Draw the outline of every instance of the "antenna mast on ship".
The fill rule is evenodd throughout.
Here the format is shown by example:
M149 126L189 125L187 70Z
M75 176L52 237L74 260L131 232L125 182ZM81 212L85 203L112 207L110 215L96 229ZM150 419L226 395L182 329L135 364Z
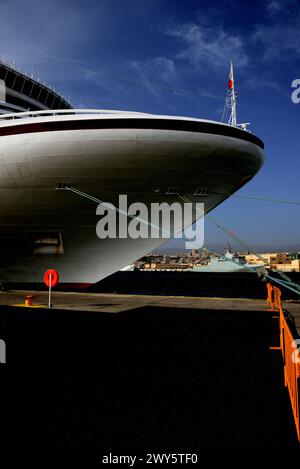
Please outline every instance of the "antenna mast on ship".
M236 97L234 79L233 64L231 60L230 65L230 71L228 83L224 109L223 114L222 121L225 122L227 121L228 124L233 126L237 126L236 102Z
M237 113L236 111L237 95L235 91L234 73L232 60L230 62L230 71L228 83L224 109L223 113L222 122L226 122L229 125L242 128L244 130L248 131L247 127L250 123L237 124Z

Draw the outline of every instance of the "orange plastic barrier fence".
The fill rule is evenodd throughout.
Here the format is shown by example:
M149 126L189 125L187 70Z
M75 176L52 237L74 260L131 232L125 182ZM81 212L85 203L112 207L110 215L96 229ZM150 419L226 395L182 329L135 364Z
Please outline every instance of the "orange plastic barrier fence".
M268 297L267 298L267 306L273 311L279 311L280 337L280 347L283 356L284 370L284 379L285 385L288 389L296 428L298 439L300 443L300 417L299 413L300 403L300 355L295 338L288 324L282 309L281 292L279 288L275 287L268 283L267 288Z
M267 305L268 309L273 310L273 288L271 283L267 283Z

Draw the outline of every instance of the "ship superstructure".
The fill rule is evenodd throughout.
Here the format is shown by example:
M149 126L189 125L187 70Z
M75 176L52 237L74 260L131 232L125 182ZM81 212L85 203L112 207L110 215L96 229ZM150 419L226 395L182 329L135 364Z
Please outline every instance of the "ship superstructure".
M45 84L44 84L32 77L26 75L11 65L9 65L0 61L0 114L12 112L32 111L54 109L71 109L72 107L67 101L55 91L51 89Z

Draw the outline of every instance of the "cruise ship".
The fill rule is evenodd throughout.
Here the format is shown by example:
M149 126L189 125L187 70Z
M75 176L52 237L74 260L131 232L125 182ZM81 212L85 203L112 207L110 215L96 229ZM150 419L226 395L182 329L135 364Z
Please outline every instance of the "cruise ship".
M96 233L96 225L99 218L96 214L96 206L90 197L118 205L119 194L127 194L129 204L138 201L146 204L182 202L183 198L204 203L207 213L253 178L262 165L264 157L264 144L259 138L237 126L201 119L121 111L73 109L69 102L47 86L4 63L0 63L0 192L1 196L0 219L0 282L42 282L44 273L48 268L57 269L62 283L93 283L131 264L166 241L165 239L121 239L117 238L99 239ZM58 187L72 187L89 197L81 196L68 190L56 190Z

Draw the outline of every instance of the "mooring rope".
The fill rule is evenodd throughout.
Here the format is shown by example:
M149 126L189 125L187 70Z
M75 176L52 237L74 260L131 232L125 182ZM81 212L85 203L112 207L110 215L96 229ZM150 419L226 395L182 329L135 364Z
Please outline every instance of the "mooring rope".
M227 229L224 225L220 223L210 215L203 212L201 214L223 231L229 236L238 242L249 252L257 257L261 260L267 265L269 269L275 272L270 263L258 253L253 250L242 240L230 230ZM276 279L268 274L268 278L291 290L300 295L300 286L294 282L285 274L279 270L275 271L281 276L283 280ZM199 212L198 206L184 196L179 196L184 202L192 204L195 210ZM246 265L245 268L249 268ZM226 258L228 260L232 260L227 258ZM255 269L253 267L252 271Z
M124 210L118 208L112 204L108 203L75 188L67 185L57 186L55 190L68 191L102 205L111 210L113 210L139 222L148 226L153 227L162 234L166 234L170 240L170 233L165 230L163 230L158 226L151 223L141 218L131 214ZM299 295L300 295L300 286L291 281L283 272L276 271L286 279L284 280L276 279L268 274L262 273L263 276L280 285L290 290ZM206 217L224 231L230 236L242 243L250 253L248 246L233 233L226 228L221 224L212 219L213 218L204 212L200 214ZM216 251L205 248L199 244L197 249L201 249L216 255L224 260L232 262L236 265L235 261ZM184 202L191 204L199 214L199 208L191 201L187 197L179 196ZM256 268L244 265L244 268L249 271L258 273ZM252 254L256 255L267 264L271 267L270 263L260 255L255 253L252 250ZM195 243L196 247L197 243Z

